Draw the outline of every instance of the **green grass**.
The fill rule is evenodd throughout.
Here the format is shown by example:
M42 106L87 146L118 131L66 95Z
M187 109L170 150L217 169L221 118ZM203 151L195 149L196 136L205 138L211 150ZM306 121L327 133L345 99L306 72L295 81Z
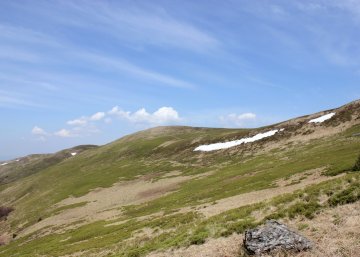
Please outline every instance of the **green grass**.
M102 221L83 226L77 229L60 234L55 234L32 240L26 243L28 238L19 239L12 244L4 247L0 251L0 256L33 256L37 254L51 256L57 256L83 250L94 252L106 247L114 250L116 256L142 256L156 249L166 249L170 247L187 246L191 244L202 244L209 237L227 236L233 233L241 233L246 229L250 228L262 223L268 218L277 218L284 217L293 218L300 215L311 219L313 213L333 205L328 203L321 205L317 199L322 195L330 195L330 191L335 199L344 194L344 188L351 188L350 192L359 188L360 174L356 173L351 173L343 177L312 186L294 193L275 198L271 203L277 209L273 212L278 216L268 217L261 221L256 221L252 216L252 212L264 209L269 204L261 203L235 209L225 212L208 219L204 220L192 212L184 214L175 214L141 221L131 220L120 225L112 226L105 226L111 222ZM162 233L150 238L134 238L123 244L124 240L132 238L135 232L145 227L149 227ZM16 255L20 246L22 250L20 255ZM343 204L347 201L339 201L338 205Z

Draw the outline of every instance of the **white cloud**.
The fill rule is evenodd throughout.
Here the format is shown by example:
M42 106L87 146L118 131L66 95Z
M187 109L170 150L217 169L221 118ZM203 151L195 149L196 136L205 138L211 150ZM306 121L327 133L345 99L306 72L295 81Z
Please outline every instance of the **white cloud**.
M103 112L98 112L89 117L83 116L80 118L72 120L67 121L67 124L73 126L83 126L87 125L89 121L98 121L104 118L106 114Z
M78 126L85 125L87 124L87 120L86 117L81 117L81 118L73 120L71 120L67 121L68 126L69 125Z
M175 121L175 122L180 120L179 116L177 111L171 107L162 107L153 113L153 118L154 118L156 122L163 123L169 122L171 121Z
M64 129L62 129L58 131L53 134L60 137L72 137L76 135L72 134L70 130Z
M231 125L242 126L246 125L247 123L252 122L256 120L256 114L252 113L249 112L249 113L238 114L232 113L225 116L220 116L220 120L224 123Z
M130 112L126 112L122 110L117 106L113 107L108 113L108 114L113 115L114 115L125 118L126 116L127 118L130 114Z
M170 107L162 107L152 113L147 112L145 108L142 108L133 113L126 111L121 110L118 106L116 106L106 113L104 112L98 112L89 117L90 116L82 116L81 118L67 121L68 125L73 126L69 129L63 128L51 134L63 138L74 137L80 137L89 136L95 133L99 133L100 131L96 125L96 121L102 120L108 124L112 123L112 118L108 116L112 115L132 123L141 124L155 125L166 124L177 122L181 120L178 113L174 108ZM42 129L36 126L35 126L32 131L33 134L40 136L46 136L50 134L46 132Z
M49 134L43 129L37 126L33 127L33 128L31 132L33 135L44 136Z
M103 112L98 112L94 114L88 119L92 121L96 121L100 120L105 117L105 113Z
M142 108L133 113L126 111L121 110L118 106L114 106L108 113L108 114L117 116L120 118L125 119L131 122L136 123L140 123L161 124L165 124L173 122L179 122L181 119L178 113L174 108L170 107L162 107L152 113L147 112L145 108Z

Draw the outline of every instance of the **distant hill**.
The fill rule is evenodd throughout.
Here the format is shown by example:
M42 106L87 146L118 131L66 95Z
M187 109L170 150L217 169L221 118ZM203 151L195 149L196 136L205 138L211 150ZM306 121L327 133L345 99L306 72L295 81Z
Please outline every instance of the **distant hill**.
M0 185L3 184L9 183L33 174L37 172L45 169L49 167L57 164L64 160L82 152L86 150L91 149L98 146L92 145L81 145L75 147L63 150L53 154L34 154L12 160L8 161L4 161L2 166L0 166Z

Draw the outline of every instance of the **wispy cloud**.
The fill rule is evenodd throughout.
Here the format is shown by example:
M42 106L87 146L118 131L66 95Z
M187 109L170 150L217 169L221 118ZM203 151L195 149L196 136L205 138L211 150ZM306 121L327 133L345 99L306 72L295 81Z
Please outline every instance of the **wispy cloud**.
M250 113L244 113L240 114L232 113L225 115L219 117L221 123L227 126L247 126L253 124L257 117L256 114L252 113L248 112Z
M61 47L61 43L57 42L57 39L47 34L42 33L34 30L18 26L7 25L5 24L0 24L0 38L2 42L12 43L16 42L17 43L25 43L29 45L38 45L56 47Z
M90 53L89 52L85 53L79 53L79 51L76 55L83 60L90 62L102 67L103 70L106 66L106 70L107 69L118 71L125 72L134 76L135 78L159 83L166 86L184 88L194 88L195 86L193 84L176 78L160 73L142 68L127 61L119 58L109 57L102 55Z
M128 4L125 9L119 1L116 5L110 5L103 1L99 2L83 3L80 1L68 1L60 3L68 10L71 10L73 15L71 19L66 19L57 16L52 18L56 18L63 23L69 23L74 26L80 26L101 31L112 35L117 38L119 38L123 41L129 41L135 44L146 45L168 46L201 52L219 47L220 43L218 39L201 29L184 21L180 21L171 16L164 8L158 8L147 5L138 5L135 7Z
M83 137L87 137L100 132L100 131L96 126L95 124L89 124L85 125L77 126L69 128L64 128L57 131L52 134L56 136L58 137L67 138Z
M44 105L42 105L28 99L27 98L27 97L21 94L12 92L10 91L6 91L0 90L0 106L11 108L14 107L44 107Z
M40 57L36 54L28 51L25 51L19 48L17 48L10 46L4 45L0 45L0 59L4 60L19 61L23 62L32 63L38 62L40 61Z
M75 134L71 133L71 131L67 129L61 129L61 130L54 132L54 135L61 137L72 137L76 136Z
M119 56L110 56L99 52L95 53L84 47L79 47L75 44L71 43L63 37L55 38L51 36L28 29L14 27L4 26L0 24L0 32L3 31L4 35L0 35L0 39L12 45L0 45L0 58L10 61L15 61L25 63L34 63L39 66L47 64L56 65L58 74L62 72L62 64L71 65L75 67L97 70L103 70L115 72L121 74L130 75L133 79L152 84L157 85L182 88L195 88L194 84L167 74L140 66ZM44 51L43 46L51 47L49 51ZM51 85L51 82L44 81L42 85ZM15 75L13 79L18 80L18 76ZM11 73L6 76L11 79ZM36 80L41 79L37 76ZM24 32L26 36L22 36ZM58 57L61 53L61 58Z

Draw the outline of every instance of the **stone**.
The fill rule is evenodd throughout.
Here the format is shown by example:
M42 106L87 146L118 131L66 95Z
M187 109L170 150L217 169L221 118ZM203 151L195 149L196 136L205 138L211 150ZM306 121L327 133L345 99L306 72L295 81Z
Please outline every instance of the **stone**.
M292 231L285 225L277 221L273 220L268 220L265 225L261 227L248 230L245 231L244 243L244 247L248 254L253 255L258 255L258 256L262 254L280 250L293 251L297 252L307 250L312 248L312 242L303 236L296 233L297 232Z

